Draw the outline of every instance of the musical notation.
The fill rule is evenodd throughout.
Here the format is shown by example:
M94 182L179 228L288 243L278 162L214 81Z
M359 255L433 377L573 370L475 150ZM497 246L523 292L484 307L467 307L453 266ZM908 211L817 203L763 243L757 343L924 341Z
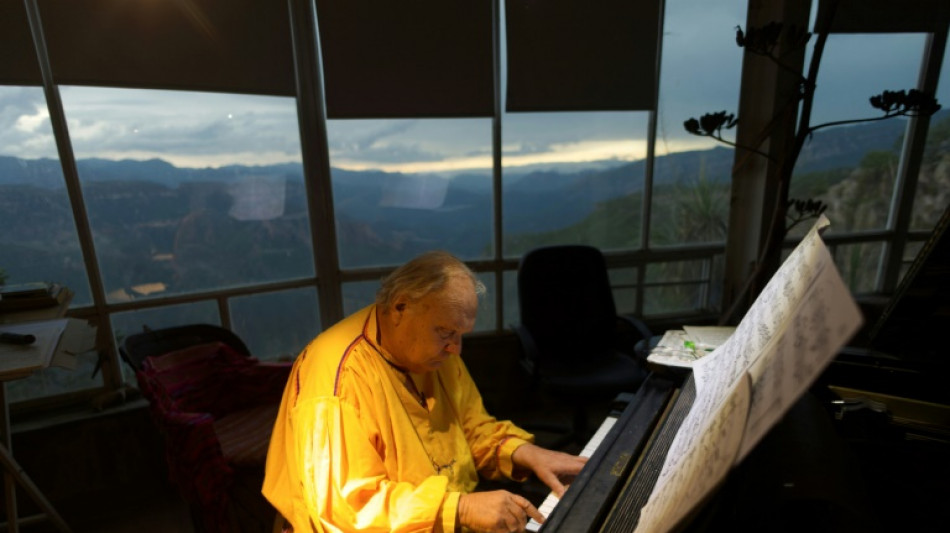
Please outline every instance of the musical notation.
M823 215L771 279L730 337L715 350L692 365L696 388L696 399L677 433L647 504L642 509L635 533L670 531L723 480L732 466L741 461L807 388L862 323L861 314L836 269L830 254L820 237L821 231L830 224Z

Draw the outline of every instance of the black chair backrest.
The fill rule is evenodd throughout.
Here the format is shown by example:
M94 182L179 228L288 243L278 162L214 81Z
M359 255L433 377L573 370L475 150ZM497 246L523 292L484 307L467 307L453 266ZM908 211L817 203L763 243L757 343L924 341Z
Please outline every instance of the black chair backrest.
M617 323L616 310L603 255L596 247L583 245L560 245L534 249L522 257L518 272L518 290L521 324L529 330L536 343L540 357L564 360L579 357L593 357L605 352L613 344Z
M131 335L125 338L119 351L123 359L135 370L141 370L143 361L147 358L195 345L218 341L228 345L238 352L251 357L250 352L246 345L234 332L219 326L203 324L188 325L145 331Z

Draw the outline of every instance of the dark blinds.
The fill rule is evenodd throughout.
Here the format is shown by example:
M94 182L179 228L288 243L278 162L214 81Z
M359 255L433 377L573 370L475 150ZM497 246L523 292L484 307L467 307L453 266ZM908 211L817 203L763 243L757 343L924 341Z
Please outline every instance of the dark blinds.
M0 84L21 85L42 85L42 79L37 60L30 31L29 25L23 1L3 0L0 4Z
M573 0L506 0L508 86L506 107L508 111L548 111L649 110L655 108L657 65L658 33L661 22L659 0L595 0L588 2Z
M492 0L317 0L317 13L323 61L326 104L328 118L464 117L469 116L491 116L493 112L492 29Z
M946 31L950 15L950 3L946 0L904 0L898 4L891 0L820 0L815 25L831 13L835 14L830 27L830 33L892 33L937 32Z
M286 1L264 0L202 0L145 2L124 0L39 0L39 9L47 42L54 79L57 83L127 87L222 91L254 94L295 95L293 56Z

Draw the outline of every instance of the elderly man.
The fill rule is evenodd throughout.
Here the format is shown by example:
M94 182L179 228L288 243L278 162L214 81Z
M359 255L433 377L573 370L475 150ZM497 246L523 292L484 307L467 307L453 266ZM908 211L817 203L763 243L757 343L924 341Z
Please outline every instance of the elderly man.
M528 518L544 519L527 499L507 491L473 492L479 478L524 480L533 473L559 495L565 490L563 483L579 473L586 459L534 446L531 435L509 422L490 417L460 355L463 334L473 330L482 284L465 264L446 252L430 252L413 259L384 279L375 303L353 314L318 336L298 357L287 384L269 448L263 493L295 532L326 531L456 531L464 529L493 532L523 531Z

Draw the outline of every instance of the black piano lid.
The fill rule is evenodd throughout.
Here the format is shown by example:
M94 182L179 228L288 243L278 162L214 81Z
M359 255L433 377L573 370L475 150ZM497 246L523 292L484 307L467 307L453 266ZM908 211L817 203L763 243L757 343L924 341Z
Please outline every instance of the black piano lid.
M950 223L950 205L948 205L928 239L924 244L887 305L877 321L869 331L869 341L872 349L893 355L905 361L928 363L941 362L946 366L947 359L950 318L950 231L946 231Z
M862 305L868 328L859 331L818 380L823 386L835 386L946 405L950 405L950 389L946 385L950 370L950 349L947 344L950 332L950 210L948 205L892 296L883 307Z
M662 414L671 399L676 385L672 380L652 373L642 385L578 476L571 484L557 505L539 529L543 532L559 532L582 533L597 530L611 509L614 501L661 419Z

